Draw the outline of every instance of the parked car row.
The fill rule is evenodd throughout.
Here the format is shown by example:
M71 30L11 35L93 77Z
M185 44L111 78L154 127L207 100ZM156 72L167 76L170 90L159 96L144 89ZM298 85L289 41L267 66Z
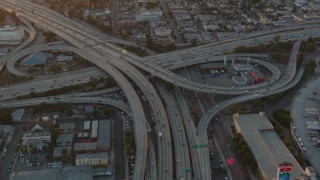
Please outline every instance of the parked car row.
M214 151L213 147L214 149L213 141L210 137L208 140L209 149L210 159L214 159L215 158L214 155L215 155Z

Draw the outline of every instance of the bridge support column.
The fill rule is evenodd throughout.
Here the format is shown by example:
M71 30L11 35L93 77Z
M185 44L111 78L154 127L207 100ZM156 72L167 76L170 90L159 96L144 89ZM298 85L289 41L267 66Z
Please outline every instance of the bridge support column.
M232 62L232 67L234 67L235 57L233 57Z
M247 64L250 64L250 57L247 57Z
M227 65L227 56L224 56L224 67L228 66Z

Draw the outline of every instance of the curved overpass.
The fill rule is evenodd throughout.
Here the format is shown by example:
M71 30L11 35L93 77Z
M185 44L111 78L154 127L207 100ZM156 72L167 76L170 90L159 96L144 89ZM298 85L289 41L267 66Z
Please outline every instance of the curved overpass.
M93 97L85 97L73 96L75 97L69 96L56 96L54 97L58 97L61 99L56 99L52 97L42 98L37 98L21 100L15 100L11 101L3 102L0 104L0 108L13 108L31 106L37 105L43 103L52 104L60 102L65 103L79 103L77 104L84 103L98 103L107 105L115 107L123 111L128 115L132 115L129 106L121 101L107 98Z
M157 66L147 64L141 58L129 53L125 54L121 53L122 48L121 48L105 43L102 45L98 43L94 43L97 41L103 43L102 41L97 40L89 35L85 37L81 34L80 35L79 29L66 29L64 26L64 29L69 30L72 34L77 36L80 39L86 40L91 46L97 49L102 49L106 45L109 49L102 52L112 54L119 59L123 59L129 62L138 67L146 70L155 76L159 77L165 80L173 83L178 86L197 91L210 93L223 94L242 94L246 93L246 90L238 89L223 88L212 85L210 85L199 83L193 81L185 80L186 79L175 74Z
M17 76L24 76L27 74L17 70L13 65L21 58L36 51L59 50L61 49L76 53L76 54L80 55L82 50L68 45L58 45L50 43L48 44L40 45L29 48L16 53L11 55L7 61L6 68L7 66L8 71ZM266 82L249 86L240 87L236 87L233 91L235 92L239 90L243 90L245 92L250 89L258 88L272 83L276 81L280 78L281 74L280 70L276 66L272 64L262 60L258 60L254 58L251 58L251 62L254 62L263 66L267 68L271 73L272 71L273 76L270 81L271 82ZM203 59L195 61L189 60L183 60L176 62L173 64L162 64L161 66L168 68L170 70L193 65L197 64L213 62L220 61L225 57L223 56L215 56L209 59ZM237 60L247 60L243 56L238 57L239 53L234 55L228 55L228 57L233 58L239 57ZM265 57L268 55L245 54L251 57ZM218 89L211 92L211 93L215 93ZM174 74L178 77L180 75ZM157 66L156 64L152 66ZM215 86L218 87L220 86Z
M13 55L17 52L29 45L35 38L36 36L36 31L34 27L25 19L23 17L19 17L19 20L24 23L27 27L24 27L24 29L29 35L27 39L27 40L22 43L21 44L6 55L0 58L0 72L6 64L8 58Z
M103 45L101 46L102 41L94 36L87 33L79 29L69 25L64 21L50 18L43 15L52 12L48 9L43 13L39 13L38 10L33 11L27 8L35 4L24 1L19 1L19 3L24 3L24 6L17 7L4 3L5 6L8 7L21 10L19 14L27 17L34 22L43 26L49 29L72 44L90 54L88 59L114 77L117 77L116 80L127 96L130 105L134 114L134 118L137 118L136 122L140 120L143 123L135 123L136 133L144 133L143 137L136 135L137 149L137 166L135 166L134 175L134 179L142 179L144 174L147 149L146 123L142 107L136 93L128 81L114 66L121 70L134 80L147 97L154 112L156 112L155 117L160 121L164 121L164 127L162 127L166 141L170 142L170 133L165 112L160 99L152 85L149 82L139 71L129 64L118 59L116 55L111 53L105 53L110 49ZM167 179L172 177L172 171L171 146L164 144L166 145L161 146L159 158L161 162L159 166L159 172L161 169L160 179ZM168 167L167 171L164 171L164 167ZM100 48L95 47L99 43Z
M245 95L240 96L224 101L209 109L207 113L202 116L199 122L198 130L199 134L199 139L200 143L208 143L207 132L208 126L213 117L220 111L229 106L233 104L238 103L244 102L258 98L266 97L275 94L288 90L297 84L300 80L304 72L306 62L303 63L297 74L296 73L296 67L297 59L296 57L298 53L300 46L300 41L295 43L295 44L292 50L289 63L287 67L287 74L281 78L277 84L267 89L263 92L259 93L252 93ZM207 148L200 149L200 157L202 157L202 162L207 169L211 168L210 167L210 162L208 161L209 153Z

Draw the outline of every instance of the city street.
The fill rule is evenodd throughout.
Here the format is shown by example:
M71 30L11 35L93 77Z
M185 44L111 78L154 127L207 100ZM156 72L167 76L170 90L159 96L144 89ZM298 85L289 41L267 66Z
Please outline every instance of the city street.
M4 168L0 168L0 179L7 179L7 178L11 171L9 173L8 170L11 166L11 170L15 169L14 168L13 166L15 158L14 154L16 153L17 144L19 144L22 131L21 127L15 127L15 129L12 135L11 141L10 142L7 146L7 151L5 154L4 159L0 161L0 167L6 167Z
M112 122L113 126L113 143L114 141L113 153L115 154L114 165L115 169L115 173L114 175L116 179L121 179L121 180L126 178L125 168L126 164L124 163L125 161L124 142L123 123L123 118L116 116Z

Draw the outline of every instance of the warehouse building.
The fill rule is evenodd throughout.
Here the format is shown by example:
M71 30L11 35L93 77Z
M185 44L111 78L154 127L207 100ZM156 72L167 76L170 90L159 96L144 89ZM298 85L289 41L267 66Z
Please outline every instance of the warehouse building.
M263 74L258 71L251 70L250 73L250 74L254 79L256 84L260 83L266 80L265 79L265 78Z
M99 127L98 138L97 143L99 151L100 150L107 150L111 148L111 120L100 120L99 123Z
M212 70L223 70L225 69L225 65L222 63L210 63L206 64L200 64L199 66L202 72L208 72Z
M74 146L74 151L78 153L85 153L89 151L94 152L97 150L97 143L95 142L90 142L88 143L75 143Z
M22 119L25 112L26 111L22 108L20 108L15 111L11 113L12 120L15 122L20 122Z
M232 76L232 79L237 86L245 86L247 83L246 79L242 76Z
M75 128L75 123L59 123L59 130L60 134L62 134L73 133Z
M86 165L96 165L100 164L103 165L107 165L108 163L108 154L105 152L99 152L99 153L81 154L77 154L76 157L76 164L77 166Z
M99 121L95 120L97 121L92 121L91 134L91 138L97 138L98 137L98 133Z
M247 114L243 115L235 114L233 116L233 121L235 126L236 132L241 134L244 138L251 150L253 155L257 161L258 167L259 172L262 179L278 179L278 168L281 163L286 162L291 164L291 169L290 179L306 179L306 177L303 170L299 164L281 140L275 132L272 125L264 114L265 113L260 112L259 114Z
M250 85L255 84L255 80L254 79L249 73L250 72L245 71L243 72L241 72L241 76L246 80L246 85Z
M0 28L0 45L16 45L21 43L23 38L24 38L24 32L23 28L19 27L15 27L5 26L2 28Z
M249 71L253 69L254 67L254 66L249 64L245 64L235 63L234 65L234 69L237 71Z

